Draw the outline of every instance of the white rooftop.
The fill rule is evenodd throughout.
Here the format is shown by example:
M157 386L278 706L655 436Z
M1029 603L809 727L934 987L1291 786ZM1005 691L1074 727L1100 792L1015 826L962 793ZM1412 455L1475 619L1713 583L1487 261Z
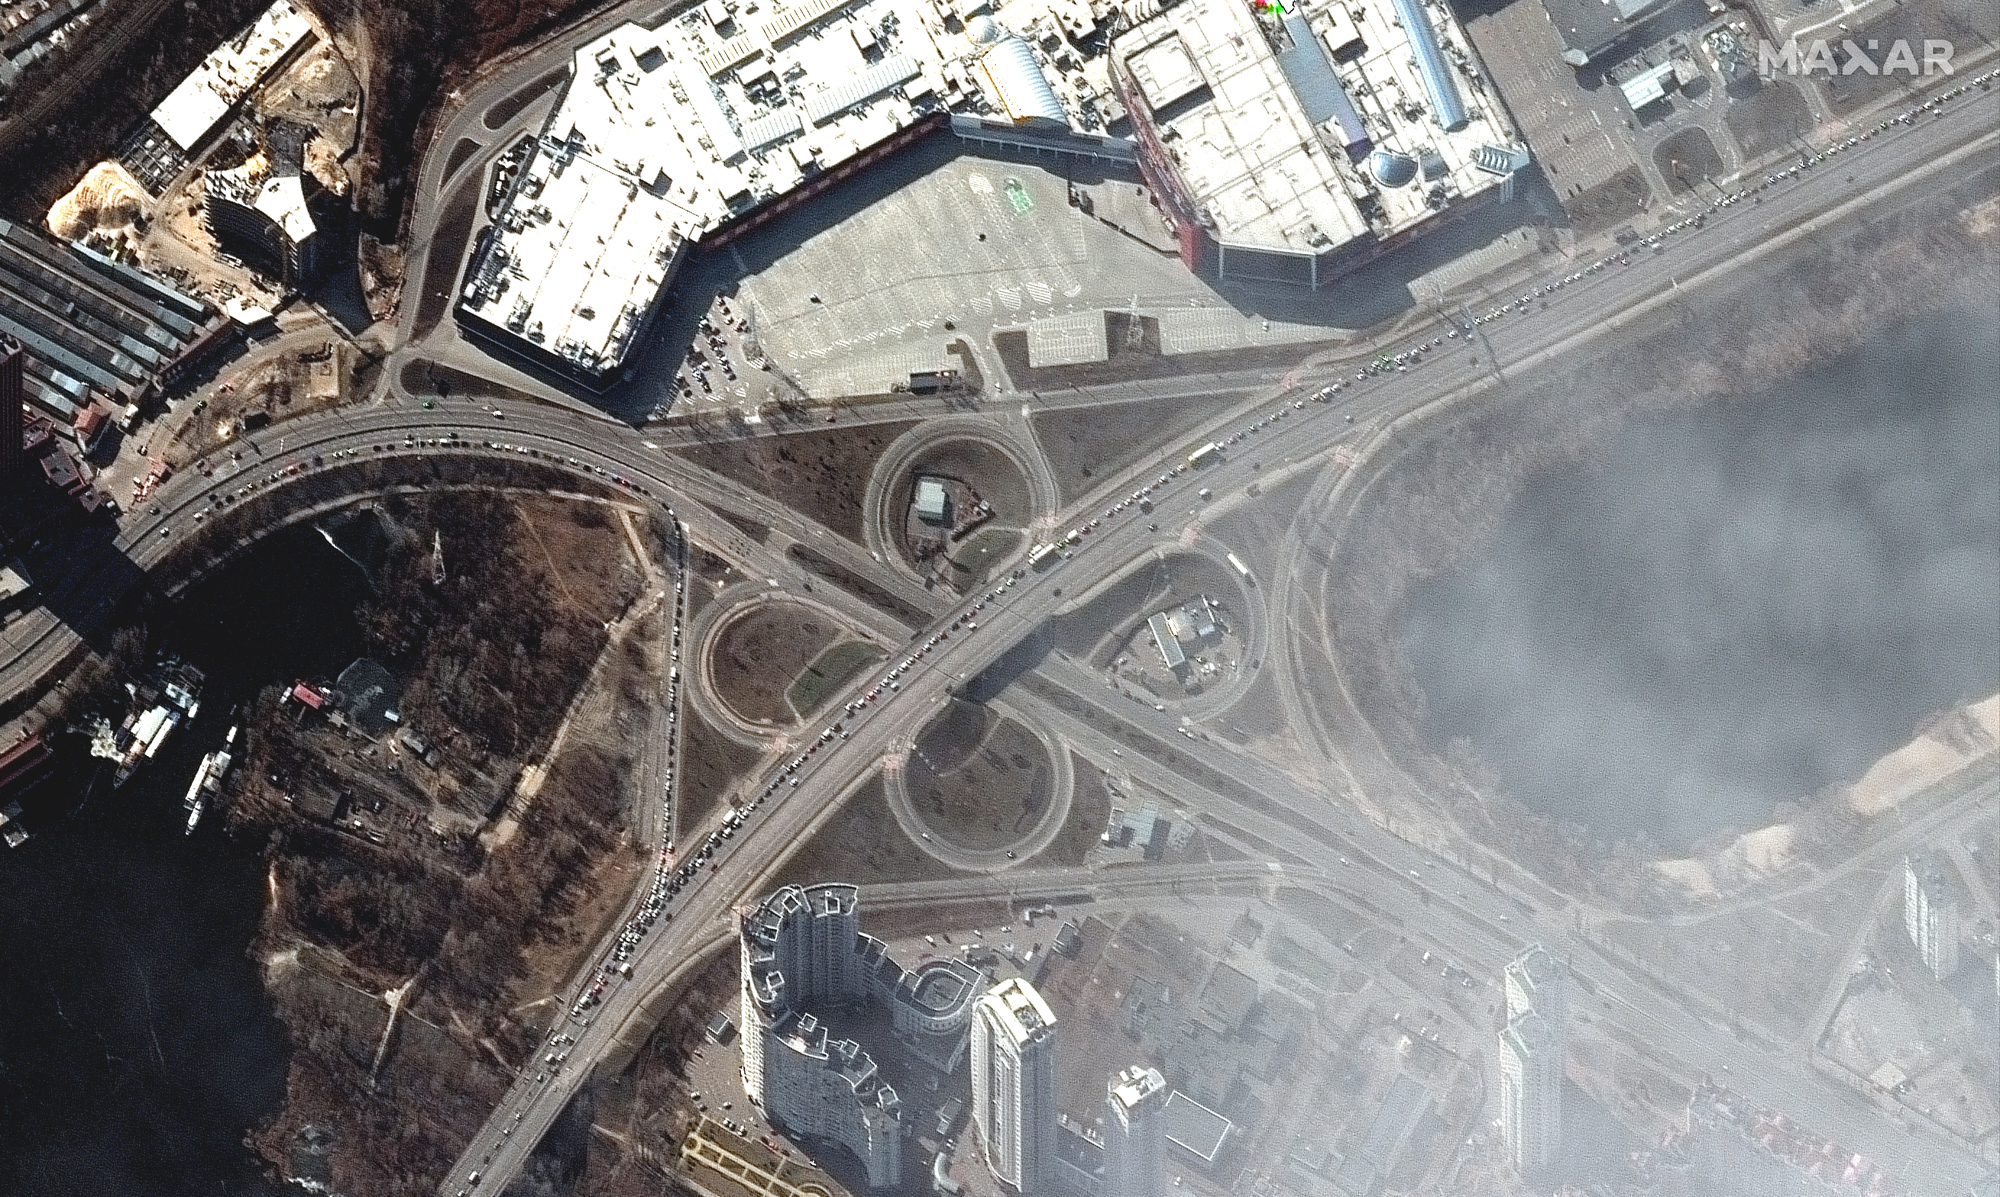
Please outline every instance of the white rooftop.
M1397 16L1393 0L1287 4L1288 18L1260 17L1244 0L1189 0L1137 26L1116 41L1112 53L1154 113L1157 128L1195 204L1212 219L1214 237L1226 246L1315 255L1369 234L1385 239L1422 222L1445 204L1498 185L1504 175L1476 167L1473 156L1484 146L1512 147L1515 133L1487 91L1461 26L1442 5L1422 5L1470 121L1452 133L1440 128L1417 64L1418 49ZM1347 151L1357 136L1418 166L1408 181L1390 186ZM1302 46L1292 36L1302 32L1312 39Z
M1053 1033L1057 1017L1036 989L1023 978L1015 977L999 983L982 995L977 1005L988 1012L998 1028L1018 1047Z
M934 522L940 522L945 518L949 496L941 481L931 478L921 478L917 483L914 505L920 518Z
M278 0L240 35L220 45L153 110L152 119L185 151L193 149L268 72L315 31L306 17L288 0Z
M302 244L316 233L316 227L307 206L300 176L293 174L285 174L266 179L256 196L255 208L279 226L294 245Z
M938 111L998 111L999 100L982 89L981 46L947 27L944 11L928 0L806 0L775 7L768 0L711 0L654 29L626 23L578 50L564 97L523 171L488 258L466 284L462 309L467 316L526 339L592 373L605 372L621 361L686 247L739 213L800 186ZM1017 58L1006 76L1045 111L1053 92L1035 87Z
M1165 1080L1156 1069L1134 1065L1115 1076L1108 1086L1108 1094L1111 1100L1128 1111L1134 1111L1160 1100L1166 1089Z

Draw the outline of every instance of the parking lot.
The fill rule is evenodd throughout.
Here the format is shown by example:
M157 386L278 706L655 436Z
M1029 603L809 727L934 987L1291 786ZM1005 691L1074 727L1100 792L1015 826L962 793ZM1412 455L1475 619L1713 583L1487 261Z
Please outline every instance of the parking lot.
M1068 178L1045 167L958 155L947 145L912 151L845 185L852 197L834 193L722 250L710 267L715 289L734 287L762 351L815 398L884 393L916 371L958 367L946 347L962 337L983 357L993 328L1023 324L1032 318L1107 307L1156 306L1220 305L1220 299L1174 257L1071 206ZM1257 319L1231 312L1231 317L1254 327ZM700 283L691 278L684 290L700 295ZM1097 183L1098 190L1136 184Z

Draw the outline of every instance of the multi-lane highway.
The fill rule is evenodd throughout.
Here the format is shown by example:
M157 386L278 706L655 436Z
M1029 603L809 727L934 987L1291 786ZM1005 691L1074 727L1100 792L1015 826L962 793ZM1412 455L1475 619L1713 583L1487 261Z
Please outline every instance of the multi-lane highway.
M1416 369L1351 379L1338 402L1308 404L1280 387L1255 412L1231 411L1214 431L1284 444L1276 467L1316 468L1310 457L1358 434L1375 439L1390 420L1422 419L1475 392L1496 374L1565 353L1612 321L1633 319L1714 271L1737 266L1775 244L1940 171L1985 169L1996 161L1992 98L1976 90L1934 115L1842 148L1846 183L1819 175L1777 176L1610 262L1591 265L1527 302L1480 314L1474 351L1438 355ZM929 652L913 657L871 704L841 720L839 735L793 755L766 784L760 810L675 905L677 920L645 944L632 980L614 989L588 1023L563 1030L573 1062L599 1059L624 1022L721 927L735 904L755 889L892 747L908 720L891 712L924 712L1100 578L1162 543L1128 501L1142 491L1160 508L1188 502L1196 488L1243 488L1258 477L1269 448L1194 474L1172 456L1104 483L1070 513L1080 523L1096 521L1065 562L1046 573L1025 573L933 625ZM1535 907L1467 876L1440 876L1436 862L1417 859L1402 870L1416 883L1399 894L1382 883L1418 851L1357 821L1331 838L1314 830L1328 813L1281 776L1267 779L1302 826L1209 794L1265 841L1311 862L1347 841L1365 846L1365 893L1347 892L1377 912L1416 891L1432 900L1399 916L1465 959L1496 963L1521 941L1508 924ZM1934 1136L1922 1141L1878 1117L1864 1099L1772 1060L1754 1096L1785 1108L1814 1110L1843 1141L1885 1159L1910 1158L1908 1182L1943 1191L1976 1172L1977 1162L1959 1145ZM1602 977L1603 1008L1592 1015L1641 1043L1659 1043L1678 1071L1718 1068L1744 1051L1721 1027L1616 962L1588 953L1580 968ZM515 1116L526 1133L548 1125L585 1074L574 1062L563 1073L523 1078L505 1119L496 1119L476 1138L445 1189L495 1192L530 1150L533 1138L501 1133ZM1170 769L1158 782L1186 791L1187 773ZM1300 381L1319 393L1331 375L1309 371Z
M637 499L671 500L690 537L789 589L815 581L784 549L800 543L934 619L895 660L944 634L832 738L801 749L748 791L765 795L753 816L686 885L632 958L633 978L613 982L587 1016L560 1027L562 1066L527 1070L445 1181L444 1192L498 1193L590 1069L646 1028L655 996L731 929L730 910L757 891L932 707L1053 615L1086 599L1091 583L1176 542L1182 529L1138 515L1140 492L1162 512L1191 508L1198 488L1244 503L1249 483L1326 468L1328 451L1345 444L1358 459L1395 450L1392 430L1443 417L1502 378L1571 352L1609 327L1630 322L1786 241L1931 180L2000 164L1995 96L1976 88L1923 115L1848 146L1832 161L1686 213L1654 240L1537 283L1521 302L1476 313L1477 324L1454 337L1441 326L1357 355L1363 365L1384 353L1399 364L1357 375L1356 360L1311 359L1284 385L1222 375L1214 422L1190 441L1237 438L1223 462L1192 472L1175 446L1072 503L1062 526L1089 526L1064 563L953 607L800 513L672 455L670 441L571 411L529 404L397 403L302 418L262 433L244 458L218 461L213 476L187 470L162 487L151 508L127 516L116 545L63 583L79 593L121 585L123 569L154 570L225 510L266 501L305 478L339 492L338 470L371 460L436 455L534 461L629 490ZM1160 787L1198 795L1217 833L1256 838L1293 883L1316 886L1365 912L1394 912L1412 932L1483 965L1505 960L1531 929L1560 925L1548 894L1500 892L1353 816L1284 770L1236 752L1221 780L1213 762L1198 761L1164 716L1121 700L1058 661L1022 684L1019 702L1045 704L1049 719L1096 713L1076 737L1087 754L1116 726L1127 766ZM1592 1015L1667 1053L1685 1069L1708 1068L1745 1050L1678 1000L1609 959L1579 961L1616 1000ZM1873 1117L1864 1100L1775 1065L1765 1072L1771 1104L1827 1110L1846 1142L1886 1160L1905 1155L1901 1131ZM4 685L29 686L74 650L75 630L39 614L11 629ZM1946 1185L1969 1173L1971 1155L1942 1138L1923 1140L1925 1179ZM914 629L823 582L815 591L892 638ZM954 894L1018 891L1025 880L1002 876L952 884ZM749 542L723 514L750 518L774 530L764 542ZM600 967L600 951L566 997L567 1010ZM1339 768L1340 744L1322 741L1329 769ZM858 699L880 676L871 674L841 699ZM356 469L354 489L375 486ZM1284 578L1258 580L1283 594ZM1134 735L1153 748L1131 752Z

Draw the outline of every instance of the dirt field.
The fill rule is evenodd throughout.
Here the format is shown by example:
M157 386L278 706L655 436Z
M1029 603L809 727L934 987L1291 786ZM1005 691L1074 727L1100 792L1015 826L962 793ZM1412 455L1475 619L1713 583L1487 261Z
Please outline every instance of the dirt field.
M955 701L943 716L926 728L908 762L906 783L916 809L934 835L957 846L980 850L1000 849L1017 842L1033 828L1052 796L1053 768L1039 739L1025 728L974 704Z
M1855 929L1845 920L1828 921L1826 911L1850 911L1859 920L1888 883L1900 883L1900 870L1873 868L1857 872L1824 890L1785 902L1739 910L1683 928L1624 921L1606 926L1606 940L1623 956L1649 962L1672 962L1668 983L1701 994L1710 1008L1727 1011L1733 1025L1747 1024L1793 1040L1808 1040L1821 1029L1807 1023L1828 985L1839 986L1838 970ZM1900 919L1900 906L1890 906L1889 917Z
M242 445L241 419L282 420L338 406L356 398L359 393L353 384L353 367L358 364L352 351L329 336L325 345L283 352L249 365L234 364L220 371L227 393L219 387L207 391L191 410L166 415L148 436L152 449L176 461L189 462Z
M908 521L899 517L911 510L917 476L933 476L960 482L993 508L992 528L1024 528L1033 519L1027 482L1013 461L993 447L973 439L954 439L932 446L913 462L909 471L891 483L887 500L892 535L898 551L908 560L915 560L908 534ZM966 541L948 550L953 560L965 556Z
M768 888L774 889L786 884L809 885L830 880L860 884L946 879L965 875L938 862L897 830L879 775L870 778L823 828L787 862Z
M767 602L733 620L722 631L715 644L711 666L719 698L741 718L784 726L795 724L798 719L787 697L794 681L840 636L839 630L817 609L800 604Z
M740 744L716 730L692 710L684 708L681 719L682 735L681 767L677 779L677 825L682 828L696 827L715 810L738 781L761 758L758 751Z
M1033 418L1034 431L1065 503L1096 486L1098 479L1155 453L1172 458L1180 436L1212 418L1217 399L1200 396L1182 399L1146 399L1132 403L1038 413Z
M1106 331L1110 353L1106 362L1038 368L1028 366L1026 331L1011 331L995 334L993 345L1017 391L1054 390L1144 379L1159 379L1198 375L1212 370L1257 367L1282 370L1296 364L1303 355L1340 344L1330 333L1328 340L1236 349L1225 352L1162 355L1157 318L1140 315L1137 347L1127 347L1133 321L1129 312L1106 312Z
M1575 233L1582 236L1610 229L1643 213L1650 203L1650 192L1643 173L1638 166L1630 166L1605 182L1563 201L1563 208L1570 215Z
M914 424L908 421L712 442L674 451L686 460L753 488L794 509L814 514L827 528L843 536L859 542L862 528L862 499L873 464L885 447Z
M565 612L596 621L613 619L625 609L637 580L630 545L617 523L598 505L580 505L560 499L516 498L513 505L522 520L529 544L526 556L549 569L553 592ZM458 545L461 554L474 552L474 545Z
M1764 82L1755 94L1744 100L1733 102L1725 115L1725 121L1746 159L1756 161L1811 129L1811 114L1796 84L1781 80Z
M993 569L1020 551L1027 534L996 527L987 527L966 538L953 555L954 575L962 593L994 577Z
M1087 759L1071 753L1072 773L1075 779L1071 810L1062 831L1045 851L1033 858L1033 864L1046 867L1083 865L1090 850L1097 846L1109 818L1111 801L1100 773Z
M804 545L793 545L787 553L819 576L857 595L872 604L911 624L924 625L934 617L932 613L915 608L890 592L848 571L843 567Z
M1706 130L1694 126L1675 134L1661 143L1654 151L1655 166L1667 180L1670 191L1679 194L1692 190L1705 180L1724 174L1723 162Z
M796 678L788 691L787 702L802 718L809 717L820 707L828 695L837 691L856 675L885 660L886 654L867 642L849 640L833 645L817 656Z
M1920 56L1926 39L1940 39L1955 45L1961 59L1993 46L1995 16L1991 6L1978 0L1919 0L1887 10L1883 17L1848 34L1856 43L1873 48L1870 58L1880 64L1896 41L1906 41ZM1843 66L1839 73L1828 77L1816 76L1834 113L1844 116L1892 94L1915 95L1919 88L1932 85L1937 81L1886 70L1878 75L1848 65L1847 56L1836 47L1835 54ZM1831 30L1818 35L1835 41Z

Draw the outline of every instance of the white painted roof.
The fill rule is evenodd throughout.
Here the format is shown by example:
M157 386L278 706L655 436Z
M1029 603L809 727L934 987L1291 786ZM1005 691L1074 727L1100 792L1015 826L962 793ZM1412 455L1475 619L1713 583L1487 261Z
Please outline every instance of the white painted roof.
M1156 111L1167 107L1200 89L1204 83L1177 31L1169 25L1161 29L1157 40L1134 49L1126 56L1126 65L1147 101Z
M1477 65L1463 30L1446 9L1425 6L1471 119L1463 129L1447 134L1431 119L1411 40L1399 22L1391 0L1322 0L1285 6L1293 24L1262 20L1243 0L1189 0L1127 31L1113 46L1113 56L1155 112L1180 103L1159 130L1195 203L1212 218L1214 236L1226 246L1315 255L1364 236L1391 237L1435 215L1431 192L1441 186L1448 204L1500 184L1501 177L1474 164L1482 147L1513 147L1519 141L1488 87L1474 82ZM1345 140L1335 120L1314 125L1272 42L1303 29L1310 31L1313 53L1322 53L1373 147L1442 166L1436 177L1393 189L1381 186L1338 148ZM1381 214L1372 227L1363 206L1378 203ZM1210 98L1190 102L1205 85Z
M1665 97L1665 83L1672 78L1674 73L1674 64L1670 61L1656 65L1621 83L1620 87L1628 106L1636 111Z
M256 209L277 224L294 245L302 244L316 233L316 226L307 208L300 175L285 174L267 179L259 191L255 205Z
M273 66L314 33L312 24L289 0L278 0L246 30L211 53L153 110L152 119L185 151L197 146L244 96L261 81Z
M564 98L526 164L486 265L466 282L462 314L523 338L595 374L622 362L651 305L686 247L744 210L786 193L939 110L1000 106L976 68L981 49L931 0L803 0L772 9L770 0L713 0L652 29L627 23L577 50ZM1063 116L1044 77L1036 111Z
M1052 1034L1057 1020L1055 1014L1037 990L1023 978L1015 977L1002 982L988 990L976 1005L988 1013L997 1028L1018 1047Z

